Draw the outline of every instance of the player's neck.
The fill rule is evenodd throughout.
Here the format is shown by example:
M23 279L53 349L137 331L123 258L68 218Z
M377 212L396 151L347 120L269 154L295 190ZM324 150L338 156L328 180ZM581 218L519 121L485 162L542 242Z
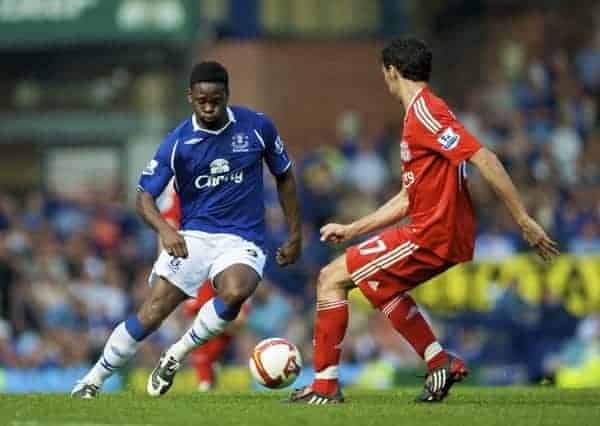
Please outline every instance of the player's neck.
M205 123L198 119L198 123L201 128L205 130L213 131L217 131L221 129L226 125L228 124L229 120L228 114L224 114L224 115L214 122L210 123Z
M213 132L221 129L229 123L230 119L229 115L226 113L222 115L219 119L214 122L210 123L206 123L202 121L196 113L193 114L194 126L202 130L205 130Z
M405 80L402 85L399 85L397 95L406 110L410 105L410 103L414 100L416 96L421 90L427 86L427 83L423 82L416 82L408 80Z

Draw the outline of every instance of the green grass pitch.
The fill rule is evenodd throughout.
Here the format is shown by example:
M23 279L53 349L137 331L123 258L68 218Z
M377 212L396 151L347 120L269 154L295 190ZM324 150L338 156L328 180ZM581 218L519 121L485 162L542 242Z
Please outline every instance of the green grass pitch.
M551 388L492 388L458 387L444 403L431 405L417 405L411 401L419 389L415 388L384 391L350 391L346 393L347 403L337 406L298 406L279 403L285 394L273 392L258 392L167 395L159 399L154 399L142 394L126 392L102 395L97 400L74 400L65 395L12 395L0 394L0 425L13 426L62 425L68 426L131 425L237 425L281 426L286 425L330 425L350 426L387 425L392 426L413 425L500 425L505 426L528 425L566 425L583 426L600 424L600 390L566 390Z

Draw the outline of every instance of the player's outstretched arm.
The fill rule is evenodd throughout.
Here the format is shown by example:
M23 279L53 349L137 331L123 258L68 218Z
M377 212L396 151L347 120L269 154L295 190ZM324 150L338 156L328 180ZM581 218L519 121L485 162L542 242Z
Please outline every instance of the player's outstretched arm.
M559 253L556 242L551 239L537 222L529 216L519 194L507 172L495 154L486 148L482 148L469 159L477 167L484 178L491 186L507 207L513 218L521 229L523 237L531 246L536 248L540 256L545 260L550 260Z
M163 247L171 255L177 257L186 258L188 255L186 244L184 239L162 216L156 205L154 197L150 194L144 191L138 191L136 199L136 210L142 219L157 232Z
M302 244L302 239L299 206L296 187L296 182L291 165L284 173L276 176L277 189L280 203L286 219L289 234L288 239L278 250L276 256L276 260L279 265L283 266L294 263L301 254Z
M406 216L409 205L408 192L404 187L401 192L389 200L374 212L356 221L346 225L334 223L327 224L321 228L321 241L327 241L335 243L340 243L382 228L397 222Z

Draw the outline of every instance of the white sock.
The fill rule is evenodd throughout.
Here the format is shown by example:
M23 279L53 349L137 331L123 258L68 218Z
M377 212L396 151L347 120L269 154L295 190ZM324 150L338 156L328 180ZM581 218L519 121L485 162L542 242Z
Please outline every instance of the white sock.
M176 361L181 361L195 348L201 345L214 336L221 334L230 321L221 318L217 313L212 299L205 303L198 313L192 325L180 339L167 350L167 356L172 356Z
M130 335L125 326L125 322L121 322L114 330L108 339L103 350L103 354L94 366L88 373L82 381L100 386L115 372L129 361L133 357L137 350L140 342L137 341Z

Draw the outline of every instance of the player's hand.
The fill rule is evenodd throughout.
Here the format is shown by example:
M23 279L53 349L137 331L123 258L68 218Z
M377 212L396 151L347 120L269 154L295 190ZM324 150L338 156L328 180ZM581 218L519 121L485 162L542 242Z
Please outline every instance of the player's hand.
M174 257L181 258L188 258L188 252L186 243L184 237L180 234L174 229L169 227L168 229L166 228L160 235L161 242L164 249L168 254Z
M320 230L321 237L321 241L326 242L331 242L337 244L347 241L351 239L355 236L351 225L345 225L334 223L330 223L323 226Z
M540 257L546 261L549 261L560 254L557 243L549 237L538 223L530 217L528 217L520 223L523 238L528 242L531 247L535 247Z
M299 257L301 253L302 248L302 244L301 239L290 239L285 243L277 250L276 257L277 264L281 266L284 266L295 263Z

